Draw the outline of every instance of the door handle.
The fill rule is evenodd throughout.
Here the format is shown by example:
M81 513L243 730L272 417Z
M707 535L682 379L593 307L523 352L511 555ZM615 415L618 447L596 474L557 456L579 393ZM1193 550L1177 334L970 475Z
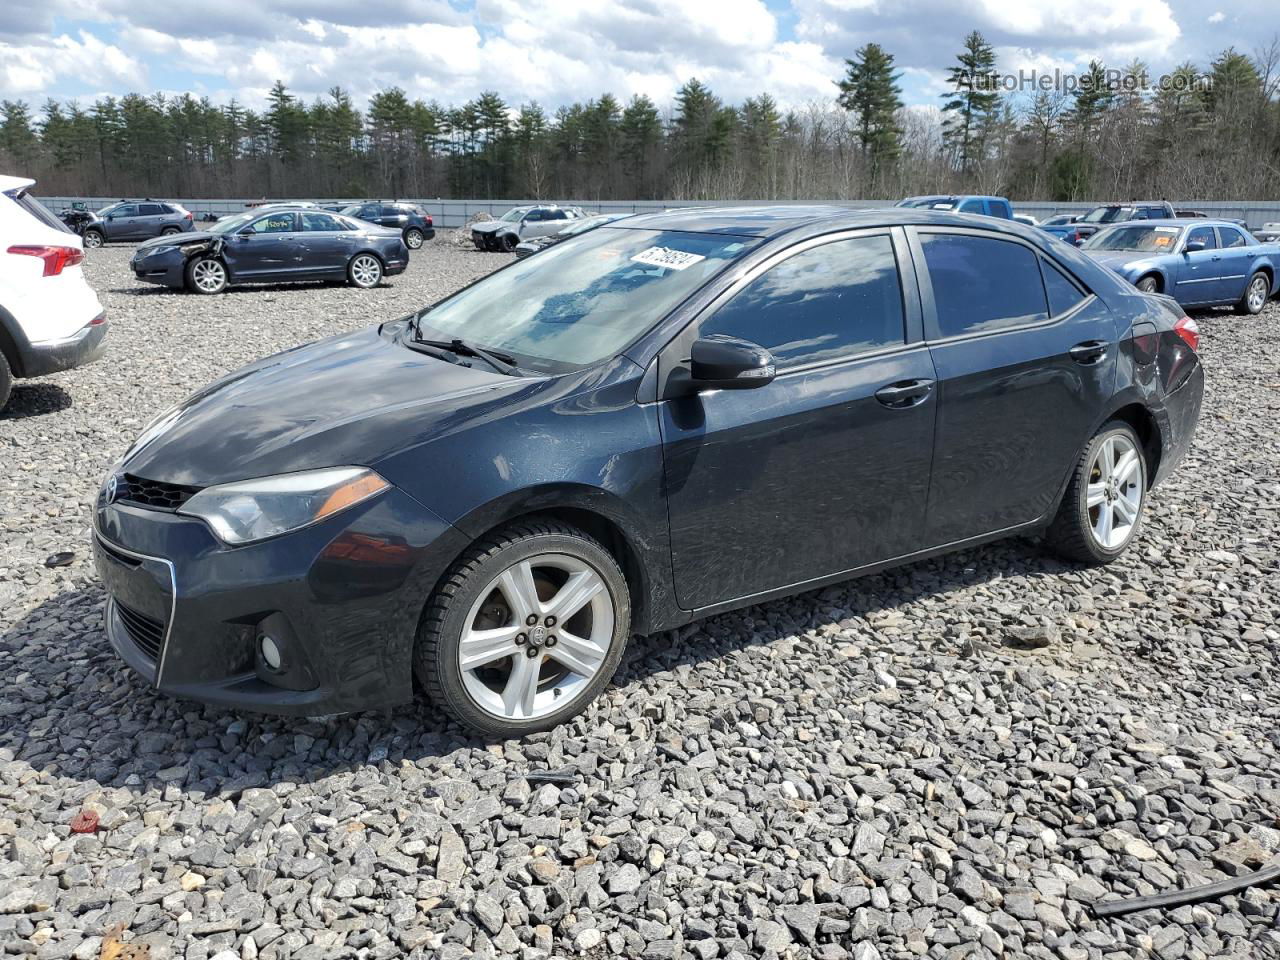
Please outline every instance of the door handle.
M1075 362L1086 365L1096 363L1105 355L1108 345L1106 341L1090 340L1073 346L1068 350L1071 357Z
M884 406L895 409L901 409L915 406L925 401L928 397L935 381L924 379L916 379L896 382L877 390L875 395L878 401Z

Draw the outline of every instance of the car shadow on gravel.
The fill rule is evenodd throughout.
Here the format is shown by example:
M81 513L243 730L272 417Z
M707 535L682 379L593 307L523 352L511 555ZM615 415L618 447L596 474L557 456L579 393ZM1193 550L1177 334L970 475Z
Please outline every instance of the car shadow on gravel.
M72 406L73 401L71 395L60 385L42 382L14 386L9 401L0 412L0 421L9 420L16 420L56 413Z
M102 621L103 593L94 582L54 595L0 635L0 750L54 776L111 787L173 786L207 795L235 794L244 789L286 782L309 782L386 760L417 762L463 749L482 751L495 745L460 728L419 696L415 702L387 710L323 718L283 718L227 711L158 693L119 660L106 639ZM876 622L902 604L1011 577L1040 578L1070 570L1026 540L1013 540L842 583L697 622L682 629L633 639L613 682L623 692L658 672L703 663L787 636L855 620L865 623L859 640L870 646L894 642L881 636ZM520 747L533 766L546 757L552 733L527 738Z

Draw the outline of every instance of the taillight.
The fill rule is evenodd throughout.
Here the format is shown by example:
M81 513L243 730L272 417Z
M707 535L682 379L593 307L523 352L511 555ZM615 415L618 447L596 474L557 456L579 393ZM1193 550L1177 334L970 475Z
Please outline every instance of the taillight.
M1198 350L1199 336L1198 324L1189 317L1184 316L1174 323L1174 332L1194 351Z
M433 226L433 219L431 215L425 215L424 219L427 226Z
M187 212L185 215L185 219L188 221L194 221L193 212Z
M79 264L83 261L83 253L81 249L72 247L41 245L15 245L8 248L8 254L33 256L44 260L43 276L47 277L59 275L65 268Z

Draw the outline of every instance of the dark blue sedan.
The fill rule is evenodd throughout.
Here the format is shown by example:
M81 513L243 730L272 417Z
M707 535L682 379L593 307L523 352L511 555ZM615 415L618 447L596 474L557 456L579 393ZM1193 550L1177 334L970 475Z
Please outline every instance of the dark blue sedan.
M1121 275L1143 291L1169 294L1184 306L1232 305L1242 314L1259 314L1271 296L1280 290L1280 244L1262 244L1234 222L1198 219L1192 220L1171 219L1119 225L1097 233L1080 248L1098 262Z
M137 279L204 294L220 293L231 284L310 280L344 280L360 289L374 287L386 276L401 273L407 267L409 252L399 230L386 228L325 211L304 209L277 209L270 212L252 211L224 218L204 231L173 237L161 237L139 244L131 263Z

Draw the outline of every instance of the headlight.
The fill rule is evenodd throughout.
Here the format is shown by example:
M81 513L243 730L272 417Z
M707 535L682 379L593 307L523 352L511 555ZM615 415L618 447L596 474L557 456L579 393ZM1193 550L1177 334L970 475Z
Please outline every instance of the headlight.
M206 488L193 496L179 509L179 513L204 519L222 541L230 544L242 544L257 541L307 526L374 496L390 485L376 473L362 467L335 467L230 483Z

